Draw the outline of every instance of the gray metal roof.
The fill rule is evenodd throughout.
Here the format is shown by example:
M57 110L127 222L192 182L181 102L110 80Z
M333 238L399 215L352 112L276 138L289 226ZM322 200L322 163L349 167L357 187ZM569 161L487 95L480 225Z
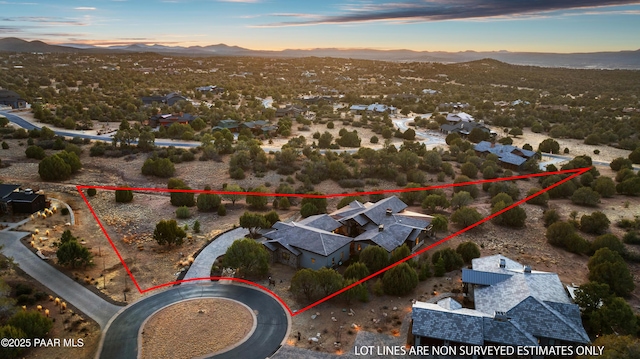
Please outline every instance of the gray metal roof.
M522 273L511 272L514 273L510 278L494 285L476 288L474 291L475 303L476 309L488 313L492 313L496 311L506 312L516 306L523 300L530 296L545 301L551 301L561 303L571 303L556 273L542 273L538 272L528 273Z
M413 228L395 223L387 226L381 231L377 228L366 231L354 238L354 241L361 241L370 240L382 247L389 252L390 252L403 244L406 241L413 230Z
M412 333L416 335L459 343L474 345L484 345L483 330L483 319L484 315L481 313L470 313L471 311L462 309L453 311L443 308L437 304L423 303L415 303L412 309L412 316L413 322Z
M505 273L510 274L509 270L521 270L523 267L523 265L515 261L500 254L495 255L483 257L472 259L472 267L474 270L497 273ZM500 268L500 260L505 260L505 268Z
M8 196L14 191L19 188L20 188L20 185L10 184L0 184L0 199Z
M589 338L582 325L579 307L571 303L556 273L535 271L525 273L521 264L501 255L477 258L472 261L473 270L463 269L463 282L480 285L474 289L475 310L460 309L448 312L468 316L470 321L479 315L483 315L483 341L508 345L537 345L537 338L548 338L577 343L589 343ZM442 321L438 324L445 328L465 322L461 319L453 316L444 316L439 312L446 311L446 306L437 306L421 303L421 314L414 316L414 334L445 340L456 341L461 340L456 334L445 330L443 334L436 333L437 327L429 322L426 326L415 321L437 317ZM505 312L508 319L500 320L494 318L495 312ZM434 331L434 333L423 331L424 327ZM504 268L500 267L501 259L504 263Z
M523 329L539 338L551 338L565 341L581 343L589 343L589 338L581 325L577 326L570 320L547 304L531 296L523 301L511 310L506 313L519 323Z
M451 297L447 297L447 298L439 300L436 304L448 310L455 310L462 309L462 305L452 298Z
M513 275L508 274L478 271L469 269L462 269L462 282L467 283L481 285L493 285L501 282L510 278Z
M322 255L327 256L335 252L352 241L352 238L297 223L288 223L280 222L279 229L264 234L265 237L269 239L269 243L277 243L288 249L293 248L297 248Z
M338 220L343 223L347 220L352 219L356 220L359 224L364 225L365 218L363 216L369 221L373 222L377 225L381 224L386 216L386 210L389 209L395 214L402 211L408 207L405 203L396 196L385 198L373 203L367 203L360 210L345 216L339 216L341 214L336 212L331 215L339 215Z
M342 224L331 217L327 214L320 214L312 216L302 219L301 221L297 222L298 224L316 228L331 232L332 231L342 226Z
M483 333L485 342L498 343L496 344L519 346L538 346L538 340L529 333L522 329L518 322L513 320L501 321L494 318L483 318Z

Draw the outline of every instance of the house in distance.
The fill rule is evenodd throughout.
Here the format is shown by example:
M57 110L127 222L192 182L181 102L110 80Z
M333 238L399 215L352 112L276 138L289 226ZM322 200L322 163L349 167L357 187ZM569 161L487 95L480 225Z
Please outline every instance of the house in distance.
M19 94L13 91L2 89L0 89L0 105L10 106L13 109L19 109L26 108L27 103L25 99L22 99Z

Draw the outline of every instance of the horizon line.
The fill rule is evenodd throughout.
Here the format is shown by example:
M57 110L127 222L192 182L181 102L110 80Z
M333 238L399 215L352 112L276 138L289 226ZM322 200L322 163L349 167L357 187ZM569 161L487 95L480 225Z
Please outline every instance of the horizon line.
M289 47L278 49L255 49L238 45L231 45L223 42L203 44L189 44L187 41L184 45L174 42L169 43L146 41L123 41L101 40L84 40L75 42L61 41L51 41L40 39L28 39L8 36L0 39L16 39L28 42L38 41L50 45L77 48L71 45L90 46L94 48L108 50L114 47L124 47L136 45L150 46L162 46L170 48L183 48L216 46L221 45L231 47L237 47L244 50L260 52L308 51L323 50L352 51L359 51L368 50L385 52L404 51L419 53L465 53L469 52L482 53L528 53L551 54L584 54L610 52L631 52L640 51L640 47L633 49L601 50L562 52L526 50L509 50L505 49L493 50L476 50L470 49L453 51L441 50L424 50L405 48L357 47L315 47L297 48Z

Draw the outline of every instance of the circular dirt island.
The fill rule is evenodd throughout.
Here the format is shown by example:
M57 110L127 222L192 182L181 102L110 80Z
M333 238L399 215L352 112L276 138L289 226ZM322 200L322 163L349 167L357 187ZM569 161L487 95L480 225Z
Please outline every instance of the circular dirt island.
M153 314L143 325L141 331L141 359L162 358L191 358L224 351L232 348L250 335L255 328L256 320L252 311L245 305L229 299L214 298L189 300L170 305Z

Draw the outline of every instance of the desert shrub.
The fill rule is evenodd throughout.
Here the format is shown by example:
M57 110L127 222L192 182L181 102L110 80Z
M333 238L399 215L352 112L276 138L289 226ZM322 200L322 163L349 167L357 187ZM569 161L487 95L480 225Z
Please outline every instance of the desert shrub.
M115 201L119 203L127 203L132 201L133 199L133 192L130 190L116 190L115 193Z
M464 260L462 256L452 248L447 248L435 252L432 256L432 262L435 266L440 258L442 258L444 262L444 267L447 272L459 269L464 265Z
M588 187L581 187L575 191L571 197L572 202L579 205L590 206L592 207L597 205L600 201L600 197L599 193L595 191Z
M629 232L627 232L623 237L623 241L628 244L636 245L640 244L640 235L637 233L639 232L631 231Z
M476 243L469 241L459 244L455 251L461 256L465 263L471 263L472 259L480 257L480 251L478 246Z
M176 213L176 217L180 219L185 219L190 217L191 215L189 208L185 206L180 206L182 207L177 208L175 212Z
M543 220L545 227L549 227L552 224L559 221L560 220L560 216L559 215L555 209L549 209L543 213Z
M25 151L26 157L29 158L41 160L45 158L46 156L44 149L38 146L29 146Z
M591 245L586 240L577 234L574 227L569 222L557 222L550 225L547 229L546 236L548 243L554 246L560 247L574 253L585 253L589 251Z
M580 220L580 230L586 233L597 234L602 234L608 231L609 226L610 222L606 215L601 212L597 211L589 215L583 215Z
M391 295L403 296L412 291L418 285L418 276L414 269L407 263L402 263L386 271L382 279L383 288L385 293Z
M537 205L543 206L547 206L549 199L549 194L546 192L544 192L534 197L527 201L527 203ZM541 189L537 187L535 187L530 189L527 193L527 197L528 197L540 191L541 191Z

